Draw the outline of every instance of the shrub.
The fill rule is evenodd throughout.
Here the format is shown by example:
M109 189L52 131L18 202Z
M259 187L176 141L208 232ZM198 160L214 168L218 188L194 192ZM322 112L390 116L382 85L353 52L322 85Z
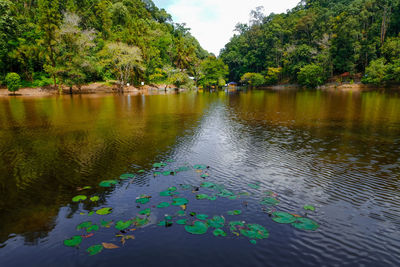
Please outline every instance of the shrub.
M262 74L256 73L245 73L241 78L241 82L249 84L251 87L255 87L263 85L265 82L264 76Z
M371 62L367 68L366 68L364 77L362 78L362 82L366 84L371 84L378 85L385 81L387 75L388 67L386 64L386 60L383 58L379 58L379 59L372 61Z
M279 81L279 74L281 73L282 69L281 67L277 68L275 68L269 67L267 73L265 77L265 83L269 85L273 85L278 83L277 82Z
M19 89L21 85L21 81L20 76L16 73L8 73L5 79L5 82L9 91L14 93L19 90Z
M325 81L325 77L323 68L321 66L314 64L310 64L303 67L302 67L298 73L297 79L300 85L302 85L311 88L315 88L320 85L322 85Z

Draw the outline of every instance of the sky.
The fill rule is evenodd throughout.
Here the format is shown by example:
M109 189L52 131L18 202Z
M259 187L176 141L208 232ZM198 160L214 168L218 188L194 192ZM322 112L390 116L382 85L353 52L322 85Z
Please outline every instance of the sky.
M259 6L264 6L264 13L267 15L271 13L281 13L296 6L301 0L153 0L157 7L166 9L176 23L186 23L187 27L191 28L192 35L197 38L203 48L217 55L234 34L233 31L237 23L249 23L250 11Z

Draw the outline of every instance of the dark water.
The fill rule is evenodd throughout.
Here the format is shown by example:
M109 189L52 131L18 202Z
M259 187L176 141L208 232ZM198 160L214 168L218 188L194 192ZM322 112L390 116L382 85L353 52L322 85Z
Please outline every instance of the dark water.
M400 259L400 95L396 93L373 92L355 93L333 92L280 92L255 91L238 93L188 93L176 95L132 96L84 96L49 98L0 98L0 266L286 266L399 266ZM91 237L84 240L79 249L64 247L63 240L77 234L76 226L87 219L97 223L105 217L80 215L104 207L112 207L114 212L104 218L117 221L130 219L139 211L134 200L142 193L153 196L150 203L141 207L150 207L168 199L157 194L168 187L181 184L199 185L204 180L194 171L182 172L174 176L153 176L152 163L174 159L168 168L201 163L210 165L208 181L223 184L228 190L251 193L236 200L219 198L215 201L196 200L193 192L180 190L182 196L189 199L188 212L222 215L229 221L238 220L260 224L269 230L271 236L252 245L247 238L230 234L226 237L214 237L210 229L206 235L189 235L180 224L167 228L156 225L167 214L174 214L180 207L152 208L151 224L132 232L136 240L128 240L123 247L113 228L102 228ZM259 203L266 190L274 191L281 202L274 208L305 216L303 206L308 204L316 206L316 211L305 215L321 224L316 232L297 230L293 226L274 223ZM109 190L97 186L100 181L117 178L123 173L141 170L146 170L131 183L126 181ZM88 256L85 250L90 246L103 242L113 243L122 247L116 250L106 250L95 256ZM74 204L71 197L83 193L101 196L99 203ZM236 209L243 210L240 216L229 216L225 212ZM77 187L93 186L88 192L77 192ZM247 183L258 183L261 189L252 189Z

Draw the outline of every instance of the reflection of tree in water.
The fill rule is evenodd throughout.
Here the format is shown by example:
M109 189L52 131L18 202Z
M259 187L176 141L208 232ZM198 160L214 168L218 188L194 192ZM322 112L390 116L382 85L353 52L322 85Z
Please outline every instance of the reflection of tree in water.
M87 185L96 186L100 180L116 178L125 171L138 171L131 164L144 168L150 167L153 161L174 149L177 138L186 134L195 127L197 121L203 113L205 103L192 95L146 96L129 97L107 96L98 98L78 97L72 99L27 99L12 103L7 100L2 101L3 110L0 109L0 123L3 130L0 131L0 186L0 243L8 239L10 233L23 234L27 242L34 244L38 237L44 237L54 227L59 208L68 204L76 193L76 188ZM105 201L113 189L103 189L100 193L94 189L87 192L100 194L100 202L88 204L83 208L90 211ZM67 218L78 210L78 205L72 203ZM141 187L149 181L142 178L134 183ZM12 113L12 109L20 111L17 120Z

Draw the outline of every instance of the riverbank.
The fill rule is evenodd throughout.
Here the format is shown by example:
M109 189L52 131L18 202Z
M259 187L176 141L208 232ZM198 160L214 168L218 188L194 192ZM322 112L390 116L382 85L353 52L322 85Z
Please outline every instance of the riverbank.
M3 87L0 88L0 97L15 96L46 96L63 95L67 95L71 93L69 87L63 86L60 91L59 89L52 86L45 86L47 87L29 88L22 88L17 91L15 95L8 91L7 88ZM118 93L118 89L116 85L111 85L104 83L94 83L82 86L80 90L74 86L71 94L105 94ZM128 86L124 88L124 93L145 93L155 91L164 91L166 87L168 91L174 87L170 85L154 85L150 86L146 85L141 87Z
M376 90L377 88L382 89L396 90L400 90L400 84L395 84L383 86L383 85L378 86L376 85L371 85L363 84L359 82L360 83L328 83L318 87L317 90L328 91L365 91ZM280 85L276 85L272 86L261 87L258 89L279 90L297 90L302 88L302 87L296 84L284 84Z

